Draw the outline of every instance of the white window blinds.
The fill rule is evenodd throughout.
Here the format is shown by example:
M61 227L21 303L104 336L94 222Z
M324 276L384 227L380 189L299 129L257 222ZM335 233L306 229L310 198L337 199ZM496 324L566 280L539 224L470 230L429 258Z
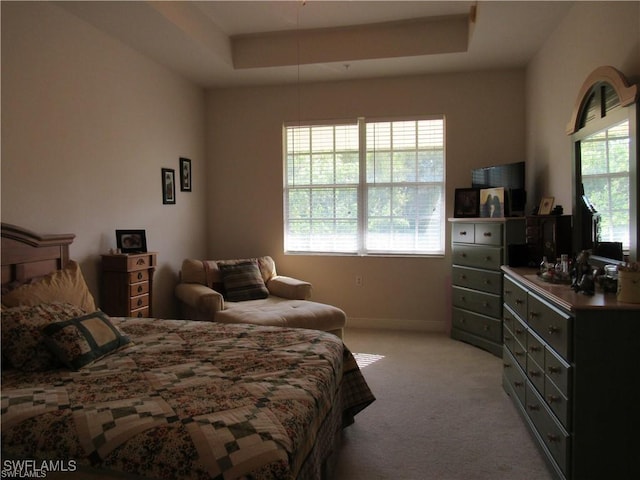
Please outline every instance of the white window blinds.
M284 209L285 217L285 248L287 252L427 254L443 254L444 152L444 119L436 118L398 121L360 121L329 125L286 126L284 130L285 162Z

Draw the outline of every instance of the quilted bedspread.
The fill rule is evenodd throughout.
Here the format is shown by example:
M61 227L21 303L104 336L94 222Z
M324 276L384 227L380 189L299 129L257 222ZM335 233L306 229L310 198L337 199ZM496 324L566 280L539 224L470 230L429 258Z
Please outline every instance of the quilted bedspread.
M337 337L320 331L172 320L113 318L112 322L133 339L132 344L76 372L68 370L29 373L14 371L2 372L2 459L72 460L89 471L98 471L137 478L170 479L291 479L314 478L312 471L330 446L337 432L374 399L351 354Z

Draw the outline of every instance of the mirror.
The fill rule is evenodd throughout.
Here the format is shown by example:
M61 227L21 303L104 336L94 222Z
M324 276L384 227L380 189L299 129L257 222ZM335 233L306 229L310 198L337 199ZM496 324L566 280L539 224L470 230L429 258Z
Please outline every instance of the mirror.
M600 67L589 76L581 88L567 132L573 141L572 183L573 191L573 248L575 253L588 249L593 250L592 259L594 264L618 263L623 259L637 262L639 233L638 210L638 110L637 106L638 94L637 85L630 85L622 74L612 67Z

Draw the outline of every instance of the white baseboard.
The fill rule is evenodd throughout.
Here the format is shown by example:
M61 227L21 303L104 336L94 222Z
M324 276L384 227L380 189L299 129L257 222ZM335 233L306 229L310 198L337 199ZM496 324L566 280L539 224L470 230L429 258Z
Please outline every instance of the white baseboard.
M370 328L394 330L432 332L445 333L447 330L447 323L443 321L434 321L381 318L358 318L348 317L346 321L346 328Z

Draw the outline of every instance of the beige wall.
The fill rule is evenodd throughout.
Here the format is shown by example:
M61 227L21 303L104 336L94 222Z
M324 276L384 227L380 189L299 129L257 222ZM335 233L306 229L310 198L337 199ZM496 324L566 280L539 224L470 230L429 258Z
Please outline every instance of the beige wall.
M2 2L2 221L27 227L41 233L76 233L71 255L80 262L92 292L97 296L100 254L115 246L115 228L146 229L149 250L159 251L154 307L156 316L172 316L174 312L173 287L182 258L203 254L206 234L203 223L205 203L204 123L204 92L194 86L50 3ZM161 167L178 168L179 156L191 157L193 164L193 193L177 193L177 204L163 206L161 199Z
M620 70L632 81L640 82L640 2L576 2L569 13L528 66L527 75L527 171L529 200L533 203L538 202L542 196L554 196L557 204L562 204L566 213L571 213L571 141L564 131L571 117L578 92L588 75L599 66L610 65Z
M311 85L215 90L203 91L49 3L2 2L2 221L19 224L43 232L76 232L72 253L81 262L92 289L97 295L99 255L115 245L115 228L146 228L150 249L159 251L155 313L162 317L174 314L172 289L182 257L227 257L268 254L276 256L280 272L312 280L315 299L341 305L355 322L443 330L449 317L449 249L445 258L418 258L283 256L281 122L295 119L445 113L447 124L447 217L451 214L454 188L468 186L471 167L527 159L530 207L543 195L553 195L568 209L570 204L570 149L564 132L581 82L597 66L610 63L637 81L640 76L639 2L578 2L526 70L443 75ZM160 168L177 168L180 155L193 159L194 193L177 193L177 205L163 207L160 197ZM363 276L363 287L355 287L355 275Z
M300 119L325 119L426 114L444 114L446 118L447 200L447 216L451 216L454 187L470 187L470 171L473 167L524 160L524 71L500 71L343 82L312 85L210 90L207 95L209 179L211 208L208 213L209 237L209 256L216 258L269 254L275 257L280 273L311 280L314 285L314 299L335 304L345 309L351 322L410 328L444 330L449 320L450 258L448 232L446 257L413 258L283 255L282 164L282 122ZM355 287L355 275L363 276L363 287Z

